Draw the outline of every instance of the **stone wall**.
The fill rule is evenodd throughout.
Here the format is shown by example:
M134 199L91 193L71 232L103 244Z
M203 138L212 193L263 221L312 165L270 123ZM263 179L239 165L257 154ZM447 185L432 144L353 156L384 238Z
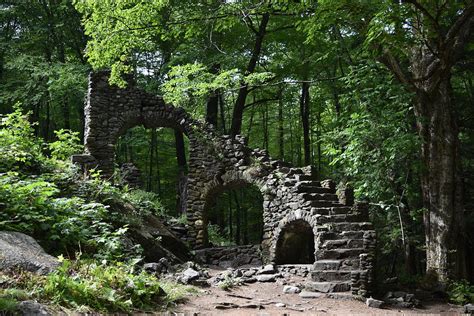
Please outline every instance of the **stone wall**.
M262 264L262 260L260 248L258 245L245 245L243 246L237 246L215 247L196 250L196 257L203 263L218 266L225 268L232 267L234 268L248 265L253 266L259 266Z
M134 87L132 82L124 90L108 84L108 72L91 73L89 84L89 91L85 108L85 154L74 156L73 160L85 168L98 167L104 177L110 177L114 171L114 152L117 139L129 129L140 124L148 128L169 127L183 132L189 139L189 153L187 190L185 208L188 220L188 241L196 250L207 247L207 211L216 196L226 189L252 185L259 189L263 197L263 208L264 232L261 247L262 258L266 262L274 261L278 245L289 242L282 233L289 224L295 221L305 221L311 226L314 236L314 259L316 263L334 258L353 265L355 271L352 277L355 291L366 291L366 284L371 281L374 236L371 224L367 222L366 205L354 203L352 189L340 188L336 191L335 183L330 180L318 181L316 171L311 167L295 168L281 161L272 158L265 150L248 148L245 137L239 136L217 135L211 126L193 119L182 109L166 104L161 97L152 95ZM352 276L342 272L336 274L346 280ZM314 278L320 277L321 273L315 271ZM345 268L340 265L333 269Z

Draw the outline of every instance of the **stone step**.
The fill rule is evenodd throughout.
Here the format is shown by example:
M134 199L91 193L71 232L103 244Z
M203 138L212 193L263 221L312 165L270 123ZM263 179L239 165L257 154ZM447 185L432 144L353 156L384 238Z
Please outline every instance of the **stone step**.
M315 270L345 270L343 271L351 270L355 270L359 268L359 265L360 261L358 257L357 259L353 259L333 260L319 260L314 263L312 269Z
M318 260L333 259L331 260L344 259L358 259L360 254L365 253L367 253L367 249L361 248L340 248L338 249L332 249L326 250L324 249L320 250L316 253L317 259Z
M295 187L294 187L296 192L299 193L334 193L334 190L329 189L320 187L320 186L302 183L297 183Z
M352 248L363 248L363 239L333 239L331 240L327 240L323 241L319 248L329 250L333 249Z
M372 224L369 222L338 222L334 223L326 224L331 226L330 227L329 231L333 230L334 231L338 232L349 231L355 231L372 230L373 228Z
M337 201L338 203L338 198L336 194L330 193L302 193L301 192L300 197L306 200L318 200Z
M305 206L316 207L331 207L339 205L338 202L334 201L320 200L308 200L310 201L306 201L302 204Z
M350 281L351 279L351 271L345 270L315 270L311 271L311 279L316 282L322 282L343 281Z
M311 209L312 214L314 215L318 214L325 215L349 214L359 214L354 212L351 207L349 207L338 205L339 206L329 207L316 207Z
M317 180L317 176L315 175L300 174L296 174L294 177L296 180L301 182L304 181L309 181L318 185L318 186L322 186L321 185L320 181Z
M331 223L354 222L360 222L363 217L359 214L338 214L334 215L324 215L318 216L318 224Z
M351 282L349 281L346 281L342 282L309 282L304 285L305 291L320 292L325 293L342 292L346 292L350 290L351 288Z
M324 225L321 225L317 227L319 228L318 232L318 236L321 240L338 239L363 239L365 233L374 233L374 231L372 230L349 230L337 232L333 230L331 230L327 226L326 229L323 229Z

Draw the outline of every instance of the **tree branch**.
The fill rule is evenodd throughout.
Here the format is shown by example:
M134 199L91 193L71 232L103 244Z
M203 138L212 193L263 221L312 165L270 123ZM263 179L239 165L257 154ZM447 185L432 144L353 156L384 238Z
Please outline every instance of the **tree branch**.
M442 55L445 67L450 68L461 57L472 33L474 28L474 2L470 2L465 9L446 34L445 39L443 45Z
M399 63L399 62L388 49L383 49L383 53L381 57L378 58L380 62L382 62L386 67L392 71L392 72L400 82L408 86L409 87L414 88L413 83L411 76L405 73L402 69Z
M440 25L439 25L437 17L436 18L423 6L417 1L415 0L405 0L406 2L411 4L417 9L421 12L427 17L431 20L437 32L441 31L440 30Z

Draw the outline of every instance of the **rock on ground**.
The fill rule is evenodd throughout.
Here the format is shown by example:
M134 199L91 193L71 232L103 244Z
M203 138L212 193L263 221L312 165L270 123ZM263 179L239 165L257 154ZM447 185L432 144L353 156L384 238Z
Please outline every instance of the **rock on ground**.
M316 292L304 291L303 291L298 295L302 298L311 299L324 297L325 295L326 294Z
M301 292L301 290L300 288L295 286L291 286L287 285L288 286L284 286L283 291L284 294L295 294Z
M381 308L384 302L382 301L371 298L369 298L366 300L366 304L368 307L377 308Z
M258 282L275 282L276 280L276 275L272 274L261 274L263 275L258 275L255 277Z
M46 307L36 301L28 300L29 301L24 301L19 304L18 308L22 315L33 316L38 316L42 315L43 316L48 316L52 314L48 312L48 311Z
M474 314L474 304L466 304L468 305L464 305L464 312L467 314Z
M22 233L16 232L2 231L0 234L0 271L4 271L20 269L40 274L46 274L51 272L57 268L60 264L56 258L46 253L43 249L33 238Z

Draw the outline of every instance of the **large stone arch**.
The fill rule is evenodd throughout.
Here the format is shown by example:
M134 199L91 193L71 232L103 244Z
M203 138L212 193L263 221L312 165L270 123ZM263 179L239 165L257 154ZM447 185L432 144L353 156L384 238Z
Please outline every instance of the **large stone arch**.
M212 195L227 187L249 184L256 186L264 197L263 208L264 233L261 246L264 261L270 262L275 259L275 251L279 236L287 224L296 221L303 221L312 227L314 236L316 278L326 275L327 259L341 258L341 266L333 267L354 270L352 281L353 290L365 295L371 282L372 261L375 237L371 224L367 222L367 213L365 204L354 204L352 191L348 189L336 190L335 184L330 180L318 181L317 171L310 166L296 168L272 157L264 150L248 148L245 137L238 136L218 135L212 127L200 121L192 119L184 110L165 103L161 97L149 94L137 88L130 82L125 90L108 85L108 72L91 73L85 112L85 154L73 156L73 161L81 165L84 170L95 167L101 169L103 177L110 177L114 171L114 147L118 137L130 128L141 124L147 127L168 127L176 129L187 135L190 145L189 150L187 192L181 199L186 201L186 212L190 229L188 239L193 248L197 249L206 246L206 229L205 220L206 208Z

